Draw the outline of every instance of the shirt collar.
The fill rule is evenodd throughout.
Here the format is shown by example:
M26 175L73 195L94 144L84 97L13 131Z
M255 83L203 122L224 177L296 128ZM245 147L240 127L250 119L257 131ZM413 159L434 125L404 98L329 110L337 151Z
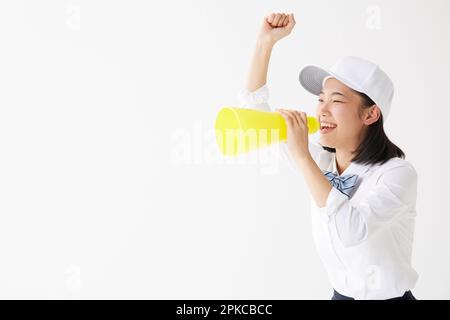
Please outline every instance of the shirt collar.
M351 162L349 166L344 171L340 176L346 175L350 174L351 175L355 174L359 176L361 176L365 173L370 169L371 165L369 165L359 164L355 162ZM330 171L337 175L339 175L337 168L336 158L336 154L332 152L331 158L331 162L330 167L328 171Z

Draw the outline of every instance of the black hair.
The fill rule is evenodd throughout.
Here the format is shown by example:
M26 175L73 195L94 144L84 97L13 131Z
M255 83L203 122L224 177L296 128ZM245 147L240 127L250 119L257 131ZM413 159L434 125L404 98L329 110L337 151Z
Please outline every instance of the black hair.
M362 142L354 152L355 155L351 161L361 164L375 164L379 163L382 164L388 161L389 159L397 157L405 159L405 154L401 149L389 140L384 130L383 123L383 115L381 114L379 120L368 126L366 132L365 136ZM360 92L356 91L362 99L362 107L361 111L371 107L375 104L373 100L365 94ZM335 153L337 151L333 148L322 146L327 151Z

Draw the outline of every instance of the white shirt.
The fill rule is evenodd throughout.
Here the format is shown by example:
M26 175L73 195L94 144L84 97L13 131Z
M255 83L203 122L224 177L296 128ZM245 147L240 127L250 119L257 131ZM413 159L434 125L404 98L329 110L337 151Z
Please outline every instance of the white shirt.
M382 165L363 165L352 162L342 175L358 174L356 189L350 199L334 187L329 194L325 207L319 208L311 197L312 225L313 235L318 253L324 265L333 288L342 294L357 299L386 299L402 296L405 292L414 288L418 275L411 265L411 260L416 210L417 174L413 166L406 160L399 158L393 158ZM239 92L238 97L241 107L272 111L268 103L269 95L268 86L265 85L251 93L244 89ZM335 154L324 150L320 145L309 142L309 149L314 160L322 171L330 171L337 174ZM288 153L286 143L283 143L284 153Z

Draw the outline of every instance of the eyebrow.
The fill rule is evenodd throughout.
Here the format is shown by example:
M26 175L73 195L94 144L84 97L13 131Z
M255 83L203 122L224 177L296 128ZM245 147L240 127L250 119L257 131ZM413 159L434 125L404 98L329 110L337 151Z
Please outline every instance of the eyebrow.
M332 92L330 96L337 95L341 95L339 96L347 97L345 95L339 92ZM319 95L321 94L325 94L324 93L323 91L320 91Z

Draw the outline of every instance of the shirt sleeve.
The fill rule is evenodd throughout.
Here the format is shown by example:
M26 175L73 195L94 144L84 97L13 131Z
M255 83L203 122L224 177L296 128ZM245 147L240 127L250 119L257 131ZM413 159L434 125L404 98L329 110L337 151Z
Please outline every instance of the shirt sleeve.
M267 83L262 86L254 91L249 91L245 88L242 88L238 93L237 97L241 108L246 108L269 112L273 112L273 111L268 101L270 97L269 90ZM281 157L283 160L288 162L292 169L298 171L297 166L294 161L290 155L289 150L286 143L281 143ZM315 162L319 164L320 155L325 151L319 144L315 143L309 142L309 150Z
M268 104L269 96L269 90L267 84L264 85L252 92L251 92L244 88L239 91L238 96L239 103L242 108L246 108L253 109L270 112L272 111L270 105Z
M329 222L335 221L337 233L342 244L347 247L357 245L364 241L379 230L389 226L397 218L406 212L415 207L415 203L417 188L417 173L413 167L404 165L388 169L383 173L379 177L375 187L371 189L363 199L356 204L352 204L347 196L342 193L334 187L329 194L326 205L326 212L330 218Z

